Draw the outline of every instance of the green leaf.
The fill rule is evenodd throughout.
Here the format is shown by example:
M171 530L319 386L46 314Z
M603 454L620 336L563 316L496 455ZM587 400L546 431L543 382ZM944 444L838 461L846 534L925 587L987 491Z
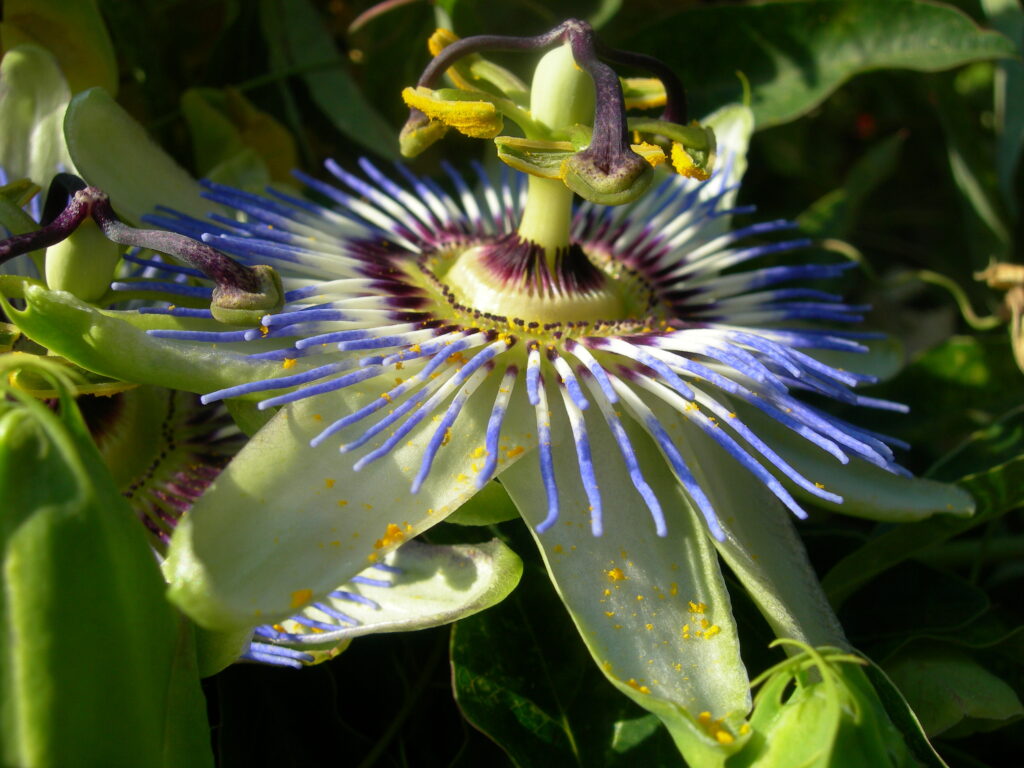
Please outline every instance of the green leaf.
M942 516L907 525L893 527L880 534L836 564L823 579L823 584L833 605L838 605L864 584L880 573L928 549L982 524L995 519L1024 502L1024 456L1019 456L1013 460L983 472L967 476L960 481L960 485L971 493L977 504L977 511L973 517L961 518Z
M704 113L722 104L742 100L742 85L736 73L741 71L751 84L751 102L758 129L787 122L809 111L849 78L865 71L889 68L938 71L973 61L1014 55L1014 45L1000 34L979 29L966 15L954 8L920 0L800 0L793 2L694 8L641 29L619 47L645 51L661 58L689 84L700 84L693 90L695 115ZM705 40L710 44L679 45L680 39Z
M944 732L961 737L975 731L993 730L1024 716L1024 708L1011 686L981 665L969 653L941 644L916 644L884 662L885 670L904 693L927 734L933 737Z
M272 68L281 73L296 71L300 73L313 101L341 133L380 156L393 159L399 159L397 130L388 124L371 105L350 74L347 61L335 44L315 7L307 0L265 0L259 5L263 34L269 48ZM302 126L293 126L293 130L299 130Z
M939 756L929 741L917 717L898 688L878 665L869 660L864 672L878 695L891 721L899 728L916 759L926 768L949 768L945 761Z
M0 555L3 559L4 589L0 596L0 616L5 642L0 649L0 752L6 765L56 765L72 754L77 764L159 766L212 765L203 697L198 684L191 630L164 600L165 585L141 527L117 490L70 395L66 375L55 363L4 356L0 360L3 381L14 366L30 367L49 376L61 394L59 414L12 388L0 409Z
M894 379L873 391L873 395L912 405L910 413L897 419L887 416L873 420L866 411L858 422L866 427L893 433L910 443L927 463L935 461L949 452L980 427L993 422L1009 410L1020 404L1021 371L1017 368L1005 336L954 336L920 355Z
M1024 63L1019 59L1024 52L1024 9L1017 0L981 0L981 5L993 26L1015 44L1017 49L1017 59L999 62L995 87L997 134L997 169L1000 192L1007 210L1016 217L1018 195L1014 186L1021 155L1024 150Z
M638 764L666 766L678 763L678 753L656 716L641 717L643 711L609 684L592 663L544 572L534 565L526 569L519 587L504 602L485 612L457 623L452 629L451 656L454 695L464 716L505 750L516 765L526 768L545 768L550 765L625 768Z
M79 94L71 101L64 119L64 134L72 160L80 175L90 184L98 187L108 194L117 213L134 225L140 225L143 214L152 213L159 204L203 219L217 207L201 197L199 184L168 155L124 109L103 88L93 88ZM117 147L117 152L111 152L111 147Z
M902 133L897 133L879 142L860 158L847 175L842 187L827 193L796 218L801 230L809 235L820 238L828 237L841 238L847 237L857 220L861 206L873 191L894 172L906 135Z

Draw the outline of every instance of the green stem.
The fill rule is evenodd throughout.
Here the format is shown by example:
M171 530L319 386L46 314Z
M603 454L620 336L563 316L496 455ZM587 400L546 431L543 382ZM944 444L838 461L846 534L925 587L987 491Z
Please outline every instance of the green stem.
M548 53L540 60L534 74L531 90L530 112L534 120L551 131L564 131L577 124L590 125L594 114L594 86L590 76L575 63L569 44L564 44ZM552 268L556 253L570 244L569 232L572 220L573 193L561 181L530 176L526 205L518 231L521 237L544 247L548 265Z
M527 201L518 230L519 235L525 240L544 245L550 268L556 250L568 247L572 212L573 193L559 180L546 179L530 175L528 181Z

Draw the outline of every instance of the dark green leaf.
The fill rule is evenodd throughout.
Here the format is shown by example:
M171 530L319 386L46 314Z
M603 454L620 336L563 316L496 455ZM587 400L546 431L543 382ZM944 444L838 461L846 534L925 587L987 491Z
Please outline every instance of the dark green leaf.
M818 200L796 219L802 230L813 236L843 238L847 236L855 223L861 205L870 193L893 173L906 135L897 133L878 143L859 160L846 177L843 186L830 192Z
M398 159L397 130L385 122L368 101L351 76L346 59L338 49L315 8L308 0L264 0L261 5L263 33L271 53L271 66L279 72L294 71L300 73L313 101L341 133L378 155Z
M539 568L527 566L518 589L500 605L458 623L453 630L452 648L453 682L456 698L466 718L500 745L520 767L545 766L670 766L679 764L678 753L664 728L651 716L616 691L595 668L547 578Z
M920 0L809 0L793 2L697 8L643 28L622 47L645 51L663 59L679 73L692 90L694 115L704 114L725 103L742 100L743 90L737 71L750 80L752 104L759 128L786 122L808 112L845 81L858 73L885 68L905 68L922 71L940 71L972 61L1014 55L1014 45L1001 35L979 29L965 14L946 6Z
M927 768L949 768L931 745L917 717L899 690L880 667L872 662L864 670L879 696L892 722L898 727L916 758Z
M983 472L967 476L959 482L975 499L978 508L973 517L955 518L948 516L938 516L919 522L894 526L865 544L835 565L823 578L822 583L833 605L840 605L863 585L879 574L903 562L921 552L1002 515L1024 502L1024 455Z
M905 694L927 734L933 736L955 729L961 737L975 730L991 730L1005 725L1007 721L1024 716L1024 708L1011 687L963 651L936 643L917 645L898 654L884 663L886 671Z

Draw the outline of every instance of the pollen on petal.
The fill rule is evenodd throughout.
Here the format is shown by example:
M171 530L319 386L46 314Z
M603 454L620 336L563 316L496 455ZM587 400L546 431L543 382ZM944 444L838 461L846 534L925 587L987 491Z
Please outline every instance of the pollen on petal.
M297 609L312 600L313 594L313 590L306 588L308 589L302 589L292 592L290 600L290 607L293 609Z

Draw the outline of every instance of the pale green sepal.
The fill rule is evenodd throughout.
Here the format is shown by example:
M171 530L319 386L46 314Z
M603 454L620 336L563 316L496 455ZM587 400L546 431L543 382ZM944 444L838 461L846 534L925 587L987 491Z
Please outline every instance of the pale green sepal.
M729 768L860 768L910 768L918 765L902 736L889 719L881 701L863 671L864 660L843 651L827 647L818 649L794 643L799 653L765 672L760 679L765 682L756 699L750 723L752 735L742 750L729 761Z
M461 525L474 526L482 526L495 524L518 518L519 513L503 486L497 481L490 481L482 489L448 517L445 522Z
M251 360L242 352L227 351L227 345L180 342L151 337L123 318L142 319L156 316L100 311L65 292L51 291L30 282L24 286L25 310L16 310L0 296L0 304L13 322L28 336L41 345L87 369L114 378L201 393L286 373L279 363ZM245 353L255 351L254 347L245 346Z
M198 676L202 678L210 677L238 661L242 654L248 651L252 635L249 629L224 632L208 630L200 626L189 623L192 627L195 636Z
M715 510L725 535L725 540L714 542L719 553L742 584L778 637L791 639L814 645L847 646L845 636L809 562L803 545L796 533L790 514L760 480L739 465L725 450L664 404L651 399L648 403L674 439L684 459Z
M0 140L0 165L10 178L26 177L44 189L58 171L75 172L65 144L62 129L64 114L71 97L71 92L54 56L36 45L24 44L8 50L0 61Z
M747 425L796 470L811 482L819 483L827 490L844 498L841 504L821 499L790 483L785 475L770 467L801 501L838 513L888 522L910 522L924 519L939 513L965 517L974 514L975 504L970 495L959 487L926 479L894 474L858 458L852 458L845 464L753 408L735 403L735 408Z
M80 175L91 185L98 187L108 194L115 211L130 224L141 225L143 214L152 213L159 204L201 219L219 207L201 197L199 184L167 154L125 110L103 88L92 88L74 97L67 109L63 127L69 153Z
M474 467L498 384L497 380L485 383L463 409L447 444L438 451L431 473L415 496L409 490L432 432L430 420L394 450L357 472L352 468L359 455L342 455L337 451L345 436L332 437L313 449L309 443L327 424L380 396L377 387L341 391L302 400L283 408L241 451L194 506L176 530L165 566L174 603L207 628L230 630L279 621L325 595L410 538L441 521L476 491ZM533 447L525 403L514 398L505 423L510 428L503 438L511 446ZM503 450L501 465L511 463L514 459ZM381 444L379 438L362 451ZM357 426L350 437L362 432Z
M345 583L338 588L372 599L378 606L326 596L321 602L357 620L358 624L316 633L290 619L279 622L285 631L301 637L293 643L277 642L310 653L317 663L333 658L356 637L373 634L409 631L445 625L474 614L503 600L518 584L523 568L521 559L499 539L475 545L438 546L412 541L389 553L381 561L400 570L390 575L371 568L362 573L372 580L390 580L390 587L379 587L356 583ZM302 610L301 615L316 622L338 623L313 605Z
M0 545L4 587L0 594L0 623L5 641L0 649L0 762L30 768L66 764L69 754L76 765L213 766L203 699L195 669L194 646L186 625L164 600L164 583L141 526L105 468L72 397L66 369L44 358L6 355L0 358L0 382L17 366L48 376L60 399L59 412L9 386L0 402Z
M270 409L260 410L256 402L249 400L243 400L239 398L231 398L225 401L225 405L236 425L246 436L251 437L257 433L276 413L276 409Z
M706 527L681 490L649 437L634 430L630 436L639 462L665 513L668 536L658 537L644 502L634 488L616 443L605 425L587 418L596 477L600 478L604 529L602 537L592 536L588 501L581 485L573 442L569 439L553 449L560 503L560 519L548 530L535 536L552 579L592 656L610 681L641 706L661 717L692 765L719 765L740 742L736 735L750 704L747 678L740 654L730 601ZM500 477L531 530L545 518L548 503L535 461L516 464ZM720 728L734 737L734 743L727 746L713 737ZM707 728L697 723L702 712L708 712ZM552 424L553 433L569 427L564 424Z

